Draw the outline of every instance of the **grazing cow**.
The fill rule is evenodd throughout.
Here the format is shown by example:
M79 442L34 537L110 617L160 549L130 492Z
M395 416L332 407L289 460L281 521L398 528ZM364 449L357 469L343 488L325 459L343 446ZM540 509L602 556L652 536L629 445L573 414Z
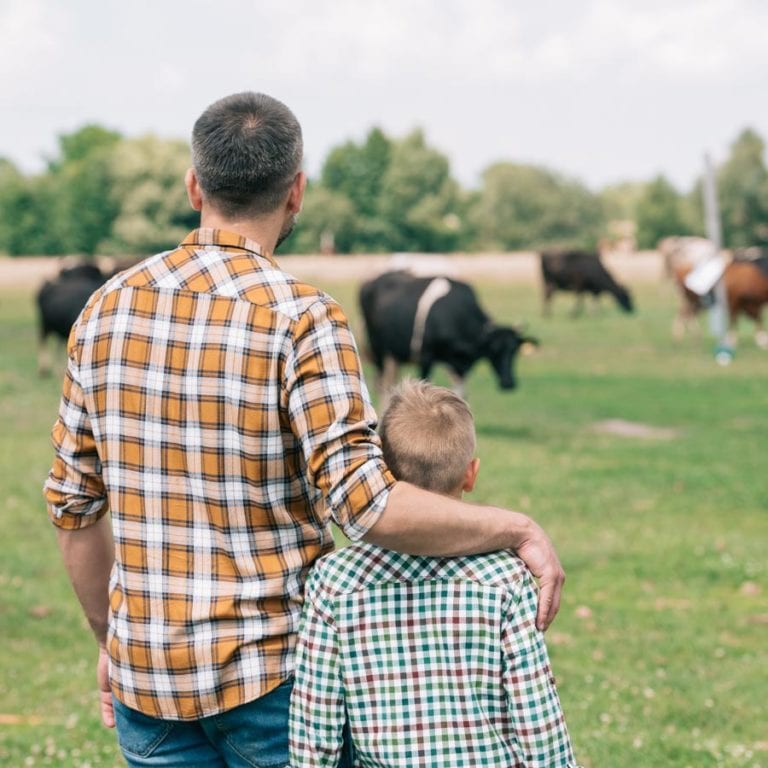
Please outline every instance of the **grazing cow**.
M54 280L46 281L39 290L36 297L39 316L39 336L38 371L41 376L50 374L51 366L47 340L51 334L66 342L72 326L93 292L105 282L107 277L95 264L83 264L62 269Z
M746 315L754 321L755 329L754 338L758 347L768 350L768 335L762 323L762 308L768 301L768 255L751 259L737 259L727 264L723 272L723 279L728 308L729 322L728 342L732 346L736 345L737 322L741 314ZM694 321L698 313L703 309L711 306L714 300L713 292L702 296L693 292L685 282L692 269L689 265L675 270L675 279L683 301L680 313L676 321L680 321L674 329L678 337Z
M514 328L495 325L481 307L472 288L464 282L443 277L419 277L404 271L391 271L361 285L359 299L368 337L370 352L377 370L377 387L382 401L396 380L399 364L410 363L418 364L421 377L427 379L434 364L441 363L447 365L457 392L463 394L464 377L479 359L486 358L490 361L502 389L513 389L516 385L514 366L515 356L524 343L538 344L536 340L525 336Z
M589 292L596 298L603 292L611 293L624 312L633 312L632 299L627 289L615 281L602 263L598 254L584 251L564 251L562 252L546 252L540 254L544 290L543 295L543 314L547 315L551 314L551 302L553 294L558 290L576 292L577 298L573 310L574 317L583 310L584 295Z

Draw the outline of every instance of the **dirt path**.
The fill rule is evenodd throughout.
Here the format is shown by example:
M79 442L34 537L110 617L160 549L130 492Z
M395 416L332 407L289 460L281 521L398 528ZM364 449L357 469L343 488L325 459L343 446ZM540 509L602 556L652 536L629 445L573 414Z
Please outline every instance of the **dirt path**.
M444 274L469 281L488 278L503 282L536 283L540 281L538 258L536 254L528 252L493 254L460 254L442 255L424 254L364 255L346 256L292 255L279 257L280 263L286 270L300 279L334 281L348 279L361 281L392 268L410 268L419 274ZM55 257L19 257L15 258L0 258L0 288L34 288L48 278L56 275L62 260ZM630 284L656 282L662 277L662 258L654 250L630 254L611 254L604 258L606 265L619 280Z

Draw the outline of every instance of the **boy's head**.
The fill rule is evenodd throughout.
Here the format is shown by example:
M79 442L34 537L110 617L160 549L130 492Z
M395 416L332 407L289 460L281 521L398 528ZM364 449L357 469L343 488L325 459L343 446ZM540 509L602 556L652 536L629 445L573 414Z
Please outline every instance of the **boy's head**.
M473 418L467 403L460 397L446 388L436 386L424 381L405 380L393 393L388 407L381 420L380 431L385 461L395 477L430 491L458 497L462 491L472 491L479 467L479 461L474 455L476 444Z

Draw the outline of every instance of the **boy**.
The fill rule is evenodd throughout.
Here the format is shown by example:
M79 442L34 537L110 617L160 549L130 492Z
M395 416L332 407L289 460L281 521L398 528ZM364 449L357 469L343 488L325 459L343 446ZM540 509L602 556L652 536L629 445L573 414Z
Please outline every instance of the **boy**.
M351 545L319 560L310 576L297 650L296 677L291 706L291 765L300 768L338 765L347 723L354 745L356 766L513 766L559 768L576 765L551 672L542 633L535 628L536 594L534 582L522 561L508 551L466 557L435 558L404 555L368 544ZM385 461L396 478L455 498L473 489L479 468L472 415L466 403L451 391L422 381L405 383L396 391L382 420L381 432Z

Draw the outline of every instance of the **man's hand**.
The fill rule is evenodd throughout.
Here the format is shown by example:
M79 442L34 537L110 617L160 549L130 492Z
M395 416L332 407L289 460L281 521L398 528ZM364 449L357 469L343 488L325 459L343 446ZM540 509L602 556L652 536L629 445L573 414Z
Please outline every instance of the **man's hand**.
M516 553L526 564L539 583L540 590L536 624L538 629L545 631L553 620L559 609L561 593L565 579L565 575L551 540L540 526L532 521L530 531L524 540L516 547Z
M109 728L115 728L115 722L111 689L109 677L109 657L106 648L99 646L99 654L97 666L97 678L99 691L101 718L104 725Z
M475 554L510 548L521 557L539 583L540 589L537 626L542 632L550 625L558 611L565 575L551 541L543 529L527 516L520 513L496 507L473 505L441 495L435 494L404 482L397 482L391 489L385 510L363 538L367 542L408 554L431 556L457 556Z

